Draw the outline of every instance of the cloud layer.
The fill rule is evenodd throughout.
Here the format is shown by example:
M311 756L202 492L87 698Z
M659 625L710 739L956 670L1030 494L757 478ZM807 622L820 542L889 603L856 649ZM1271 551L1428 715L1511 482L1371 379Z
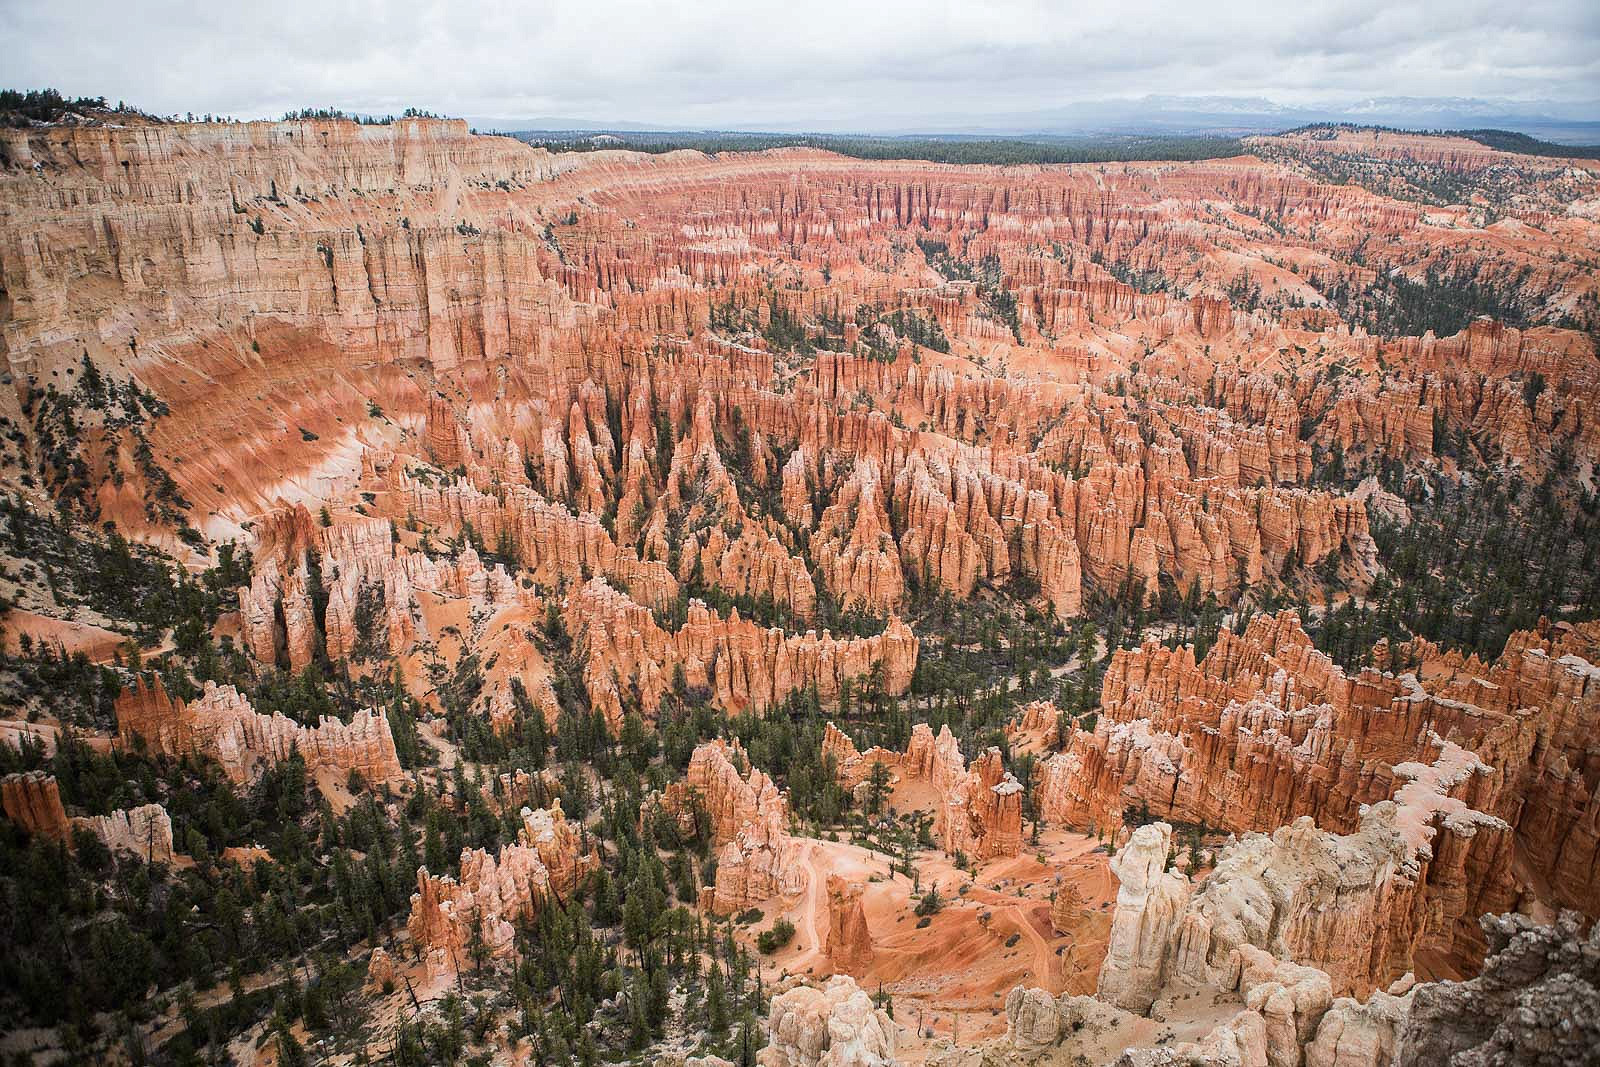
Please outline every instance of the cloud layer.
M1261 97L1287 104L1350 103L1373 97L1466 97L1518 101L1566 110L1600 98L1600 5L1588 0L1405 2L1358 0L1267 5L1254 0L1079 2L1075 0L812 0L808 4L767 0L292 0L250 5L182 0L0 0L0 36L9 42L6 83L126 100L150 110L261 117L308 105L381 113L412 106L471 116L552 116L693 126L753 126L810 122L837 128L881 127L909 120L934 125L978 116L1049 111L1082 100L1196 95Z

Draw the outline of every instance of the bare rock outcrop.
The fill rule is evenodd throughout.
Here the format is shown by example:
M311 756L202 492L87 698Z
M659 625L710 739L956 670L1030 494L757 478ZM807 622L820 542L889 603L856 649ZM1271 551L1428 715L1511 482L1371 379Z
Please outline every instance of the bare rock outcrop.
M175 857L171 819L163 805L151 803L128 809L115 810L106 815L81 817L73 820L75 827L80 826L97 836L112 852L132 854L149 863L172 863Z
M1470 962L1483 951L1476 916L1508 907L1515 898L1507 858L1513 837L1561 904L1600 911L1593 875L1600 851L1600 808L1581 768L1590 765L1587 738L1600 718L1600 672L1593 665L1600 643L1588 628L1548 626L1515 635L1492 663L1441 651L1424 641L1373 652L1379 666L1348 675L1315 649L1292 613L1256 616L1241 635L1224 632L1204 659L1154 644L1114 653L1106 674L1096 728L1071 733L1064 749L1041 760L1035 778L1035 807L1046 820L1079 827L1115 827L1128 809L1235 832L1270 831L1306 816L1326 831L1356 835L1385 800L1416 799L1421 823L1440 830L1425 861L1418 926ZM1445 809L1458 803L1488 818L1479 821Z
M359 710L348 724L325 716L317 726L305 726L277 712L270 716L257 713L248 700L232 687L207 682L200 697L193 702L173 701L158 678L148 684L141 679L116 698L119 743L125 746L146 745L150 750L171 756L197 754L216 761L235 782L248 781L261 765L278 763L298 751L312 772L325 768L344 773L356 770L369 783L398 779L402 773L386 714L380 709Z
M1522 915L1508 914L1482 919L1490 950L1481 974L1469 981L1433 983L1417 987L1394 1060L1396 1067L1488 1067L1495 1064L1532 1063L1563 1067L1593 1064L1600 1053L1600 924L1593 925L1585 939L1579 914L1568 911L1552 925L1542 925Z
M827 724L821 748L825 761L831 761L839 784L853 791L869 778L875 765L886 766L892 779L925 782L933 787L938 797L933 830L943 850L953 855L959 852L978 860L1017 855L1021 846L1021 806L1024 786L1004 768L1000 750L992 747L982 753L968 766L957 739L946 724L936 737L925 723L914 726L904 753L876 747L862 753L837 725Z
M513 955L515 921L534 917L552 896L564 897L599 864L597 856L581 849L578 829L567 822L558 803L536 811L524 808L517 843L505 845L496 857L481 848L462 851L459 878L432 874L424 867L417 872L418 890L412 897L407 927L431 973L460 972Z
M164 807L154 803L112 811L104 815L68 817L60 797L58 782L53 775L38 770L8 775L0 780L0 792L6 816L30 835L40 834L64 841L70 840L75 831L84 830L97 838L112 852L134 855L150 863L172 863L175 857L171 820Z
M393 986L396 976L396 966L393 958L383 947L376 947L369 958L367 973L367 988L380 991Z
M1185 881L1164 871L1171 839L1164 823L1141 827L1113 862L1113 872L1123 879L1099 991L1108 1000L1135 1011L1146 1010L1160 987L1175 977L1213 988L1235 988L1248 950L1325 971L1333 994L1364 994L1413 969L1415 955L1425 948L1460 951L1462 918L1510 900L1506 853L1510 830L1501 820L1474 810L1453 794L1486 770L1463 750L1445 743L1434 765L1399 768L1410 779L1394 799L1369 808L1357 834L1342 836L1319 830L1307 816L1269 836L1250 834L1223 849L1212 872L1190 896Z
M1137 1013L1147 1010L1166 981L1171 948L1190 897L1190 887L1186 878L1167 869L1172 834L1167 824L1159 823L1138 828L1111 862L1111 870L1120 883L1107 952L1099 977L1098 996L1117 1006Z
M684 834L697 834L702 813L708 823L713 844L718 850L715 884L702 890L702 904L715 914L729 914L776 895L797 893L805 887L807 875L799 857L802 844L789 836L787 799L767 775L752 765L739 742L718 739L696 746L683 781L672 783L660 797L645 800L646 812L655 804L678 821Z
M790 634L742 619L736 609L724 618L697 601L691 601L684 625L674 634L658 625L649 610L597 577L567 597L565 608L569 631L584 638L587 651L584 676L592 698L616 728L622 719L620 684L636 687L644 709L653 715L677 668L682 668L688 685L708 689L717 705L730 713L772 707L795 691L814 685L822 701L836 700L845 682L864 677L880 664L885 691L899 694L909 687L917 656L917 640L904 623L892 617L883 633L872 637L836 637L827 632Z
M28 834L41 834L63 840L69 836L71 827L61 800L57 781L54 776L41 770L7 775L0 782L0 796L6 816Z
M757 1054L761 1067L890 1067L895 1061L895 1024L884 1011L875 1008L870 997L846 974L830 977L821 987L799 986L773 997L768 1014L769 1045Z
M870 963L874 954L872 941L863 904L864 883L851 881L830 873L826 885L828 916L828 927L824 951L838 969L845 970L857 969Z

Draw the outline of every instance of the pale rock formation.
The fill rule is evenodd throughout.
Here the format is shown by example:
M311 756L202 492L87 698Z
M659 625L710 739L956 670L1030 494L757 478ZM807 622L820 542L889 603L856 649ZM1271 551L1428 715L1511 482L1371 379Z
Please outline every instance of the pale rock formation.
M1190 896L1188 880L1166 868L1172 839L1169 826L1159 823L1138 828L1111 861L1111 870L1120 883L1107 952L1099 977L1098 996L1129 1011L1142 1012L1149 1009L1166 979L1171 944Z
M171 819L163 806L151 803L128 809L120 809L103 816L81 817L73 820L74 826L86 828L97 837L114 853L127 853L151 863L173 863L175 855Z
M871 998L847 975L835 975L820 987L798 986L772 998L768 1016L769 1044L757 1056L762 1067L887 1067L895 1063L895 1025L883 1011L874 1008Z
M1017 986L1006 997L1007 1040L1017 1051L1026 1052L1051 1047L1059 1040L1061 1029L1061 1014L1055 997L1040 988Z
M1133 1045L1141 1019L1096 997L1051 994L1041 989L1017 987L1006 998L1007 1030L1005 1038L982 1049L982 1057L941 1056L930 1062L953 1065L965 1062L999 1064L1082 1062L1085 1055L1100 1054L1090 1062L1104 1062L1109 1050L1121 1049L1115 1060L1117 1067L1391 1067L1412 997L1407 988L1375 993L1365 1002L1331 998L1326 973L1276 959L1256 950L1247 950L1233 984L1221 990L1182 982L1163 991L1163 1011L1194 995L1220 994L1219 1006L1235 999L1237 1011L1197 1038L1158 1045Z
M1398 994L1376 990L1365 1003L1349 997L1342 997L1333 1001L1317 1028L1315 1037L1304 1049L1304 1067L1381 1067L1393 1063L1402 1027L1413 1000L1402 993Z
M1132 1010L1145 1010L1160 986L1173 977L1216 988L1234 988L1247 949L1326 970L1334 994L1365 993L1410 969L1416 951L1430 944L1451 948L1457 941L1461 909L1475 907L1456 897L1451 866L1483 835L1505 835L1504 823L1466 808L1444 790L1460 783L1464 754L1447 749L1436 764L1400 791L1397 801L1376 805L1365 815L1361 832L1343 837L1318 830L1306 817L1270 836L1249 835L1223 849L1213 872L1190 897L1161 870L1170 842L1163 823L1140 828L1112 865L1123 881L1100 988L1105 998ZM1479 891L1473 900L1496 899Z

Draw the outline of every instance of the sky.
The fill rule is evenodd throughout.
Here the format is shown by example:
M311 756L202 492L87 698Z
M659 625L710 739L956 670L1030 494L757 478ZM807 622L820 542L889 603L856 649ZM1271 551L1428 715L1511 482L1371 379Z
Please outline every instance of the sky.
M551 117L700 128L933 129L960 125L1017 124L1088 101L1217 97L1352 109L1373 98L1472 98L1533 113L1600 121L1600 5L1596 0L1343 0L1197 0L1188 4L1145 0L676 0L271 0L253 3L183 0L0 0L0 36L6 58L0 80L15 88L55 87L71 95L104 95L161 114L210 113L260 119L309 105L382 115L412 106L450 115L491 118Z

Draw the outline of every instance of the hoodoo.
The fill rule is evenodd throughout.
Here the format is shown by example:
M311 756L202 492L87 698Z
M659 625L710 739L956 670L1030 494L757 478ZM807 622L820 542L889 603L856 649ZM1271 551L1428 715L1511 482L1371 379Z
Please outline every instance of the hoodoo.
M1408 134L1371 98L1365 127L1253 118L1230 103L1226 131L1157 114L1130 137L897 137L653 132L481 134L462 119L307 110L277 121L181 120L48 91L0 90L0 921L0 1060L752 1065L1395 1067L1593 1060L1600 881L1600 165L1587 153L1496 130ZM175 70L208 109L203 63L226 55L238 94L288 85L329 49L351 51L318 91L361 102L446 77L465 106L475 79L501 87L472 114L510 114L518 99L606 101L646 84L658 118L683 103L645 47L715 84L831 101L915 69L918 100L981 69L967 112L1037 75L1033 42L1051 42L1047 88L1117 60L1087 11L1012 13L964 40L960 8L828 20L830 85L807 92L818 64L756 7L705 35L718 59L700 64L645 9L611 21L602 50L559 0L553 14L506 9L473 34L408 33L400 3L375 34L290 12L325 47L284 56L274 38L201 46L226 20L184 11L157 35L115 10L59 48L39 45L74 5L35 5L8 59L47 57ZM1159 19L1192 57L1225 51L1272 85L1351 65L1345 53L1274 73L1240 26L1201 7ZM1474 35L1474 72L1503 57L1528 95L1527 52L1581 91L1582 18L1540 49L1541 10L1523 13L1511 58L1499 32ZM1357 40L1345 16L1283 10L1278 42ZM352 91L402 39L430 42L410 81ZM907 60L926 40L956 40L961 61ZM756 55L767 77L727 76Z

